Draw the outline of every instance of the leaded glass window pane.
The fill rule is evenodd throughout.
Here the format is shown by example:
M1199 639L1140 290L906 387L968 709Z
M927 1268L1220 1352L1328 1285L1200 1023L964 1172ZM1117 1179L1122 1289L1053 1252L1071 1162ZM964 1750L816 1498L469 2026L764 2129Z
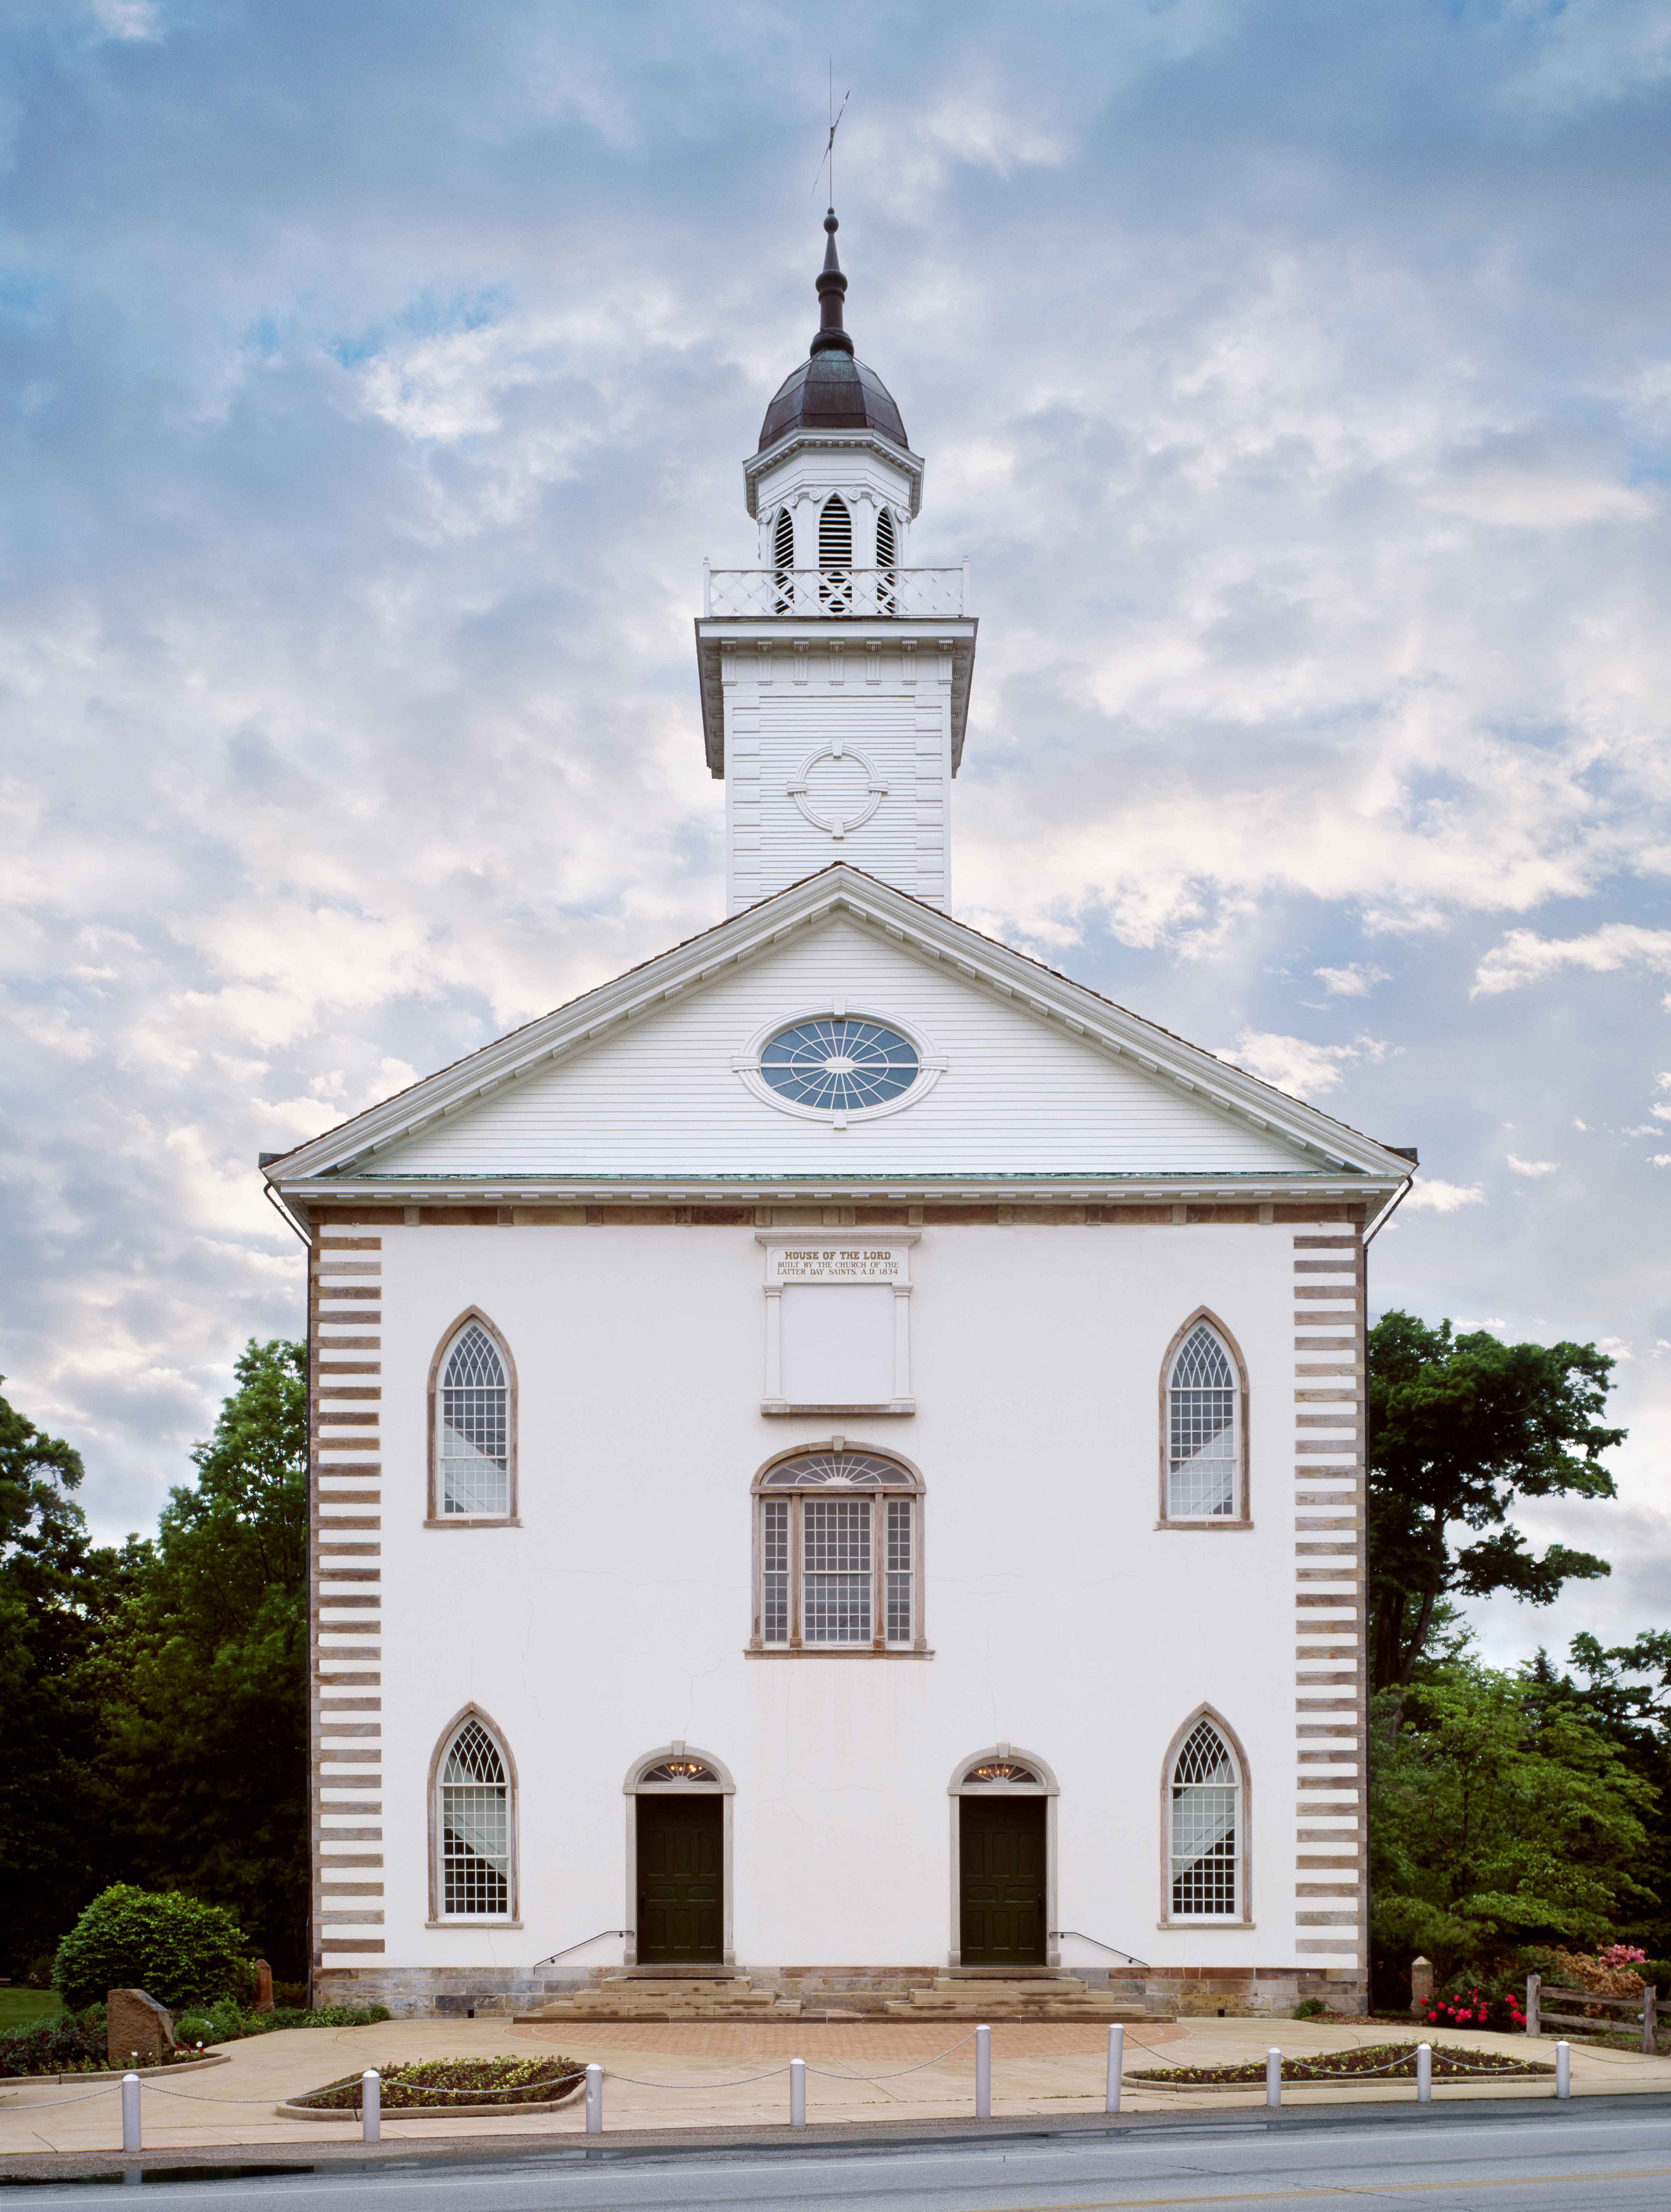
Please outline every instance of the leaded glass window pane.
M444 1514L507 1514L509 1510L508 1440L508 1389L504 1366L491 1338L480 1324L472 1321L459 1334L447 1361L440 1389L440 1462L441 1510Z
M1239 1785L1230 1753L1216 1729L1204 1719L1191 1733L1176 1762L1171 1782L1171 1910L1181 1915L1230 1917L1237 1911Z
M505 1767L496 1744L479 1722L472 1719L458 1733L443 1768L441 1790L443 1911L447 1913L477 1917L507 1914L509 1908L509 1792Z
M794 1103L832 1113L857 1112L887 1103L902 1095L917 1079L921 1070L916 1049L905 1037L881 1024L858 1018L830 1015L799 1024L775 1036L761 1054L760 1071L763 1080L774 1091Z
M789 1597L789 1504L787 1499L768 1499L763 1503L761 1533L762 1577L762 1641L766 1644L787 1644L789 1638L790 1601Z
M1169 1451L1169 1516L1177 1518L1229 1516L1236 1512L1239 1452L1237 1431L1237 1378L1226 1350L1216 1333L1204 1322L1192 1330L1174 1362L1168 1395Z
M887 1641L891 1644L909 1644L913 1638L914 1552L913 1532L914 1504L910 1499L886 1500L886 1569Z
M804 1502L803 1632L805 1643L869 1643L872 1638L872 1506L869 1499L808 1498Z

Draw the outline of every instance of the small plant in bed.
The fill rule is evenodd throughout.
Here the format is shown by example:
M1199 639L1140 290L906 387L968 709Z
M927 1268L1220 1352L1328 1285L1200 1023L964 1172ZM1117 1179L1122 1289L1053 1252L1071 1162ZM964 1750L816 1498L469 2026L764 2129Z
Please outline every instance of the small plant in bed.
M1415 2077L1417 2045L1407 2041L1321 2054L1309 2059L1289 2056L1283 2060L1282 2079L1294 2084L1356 2081L1368 2076L1395 2081ZM1552 2075L1553 2065L1485 2051L1436 2045L1432 2048L1432 2073L1434 2080L1459 2079L1488 2074L1517 2077ZM1129 2080L1181 2086L1215 2087L1263 2084L1266 2079L1265 2061L1257 2059L1243 2064L1153 2070L1127 2075Z
M581 2063L556 2054L531 2059L511 2057L413 2061L388 2069L380 2077L382 2111L426 2110L441 2114L467 2104L513 2106L555 2102L577 2088L585 2078ZM360 2076L356 2075L294 2100L300 2105L328 2109L358 2109L363 2094Z

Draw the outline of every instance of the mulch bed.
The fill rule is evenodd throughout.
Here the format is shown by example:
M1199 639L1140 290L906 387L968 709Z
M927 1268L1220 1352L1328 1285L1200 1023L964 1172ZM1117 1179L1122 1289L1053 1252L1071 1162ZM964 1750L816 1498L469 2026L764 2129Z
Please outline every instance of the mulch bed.
M422 2111L438 2115L536 2106L547 2107L582 2087L585 2069L580 2063L556 2054L533 2058L509 2057L414 2061L380 2072L381 2111ZM291 2100L290 2109L358 2111L362 2097L362 2081L357 2074ZM425 2090L446 2090L451 2095L424 2094Z
M1296 2084L1356 2083L1369 2076L1387 2080L1414 2079L1417 2046L1414 2042L1395 2042L1320 2055L1313 2059L1284 2056L1281 2080ZM1516 2077L1553 2075L1553 2065L1485 2051L1432 2045L1432 2079L1461 2080L1486 2074ZM1237 2065L1159 2069L1127 2075L1127 2081L1176 2087L1262 2086L1266 2079L1265 2061L1257 2060Z

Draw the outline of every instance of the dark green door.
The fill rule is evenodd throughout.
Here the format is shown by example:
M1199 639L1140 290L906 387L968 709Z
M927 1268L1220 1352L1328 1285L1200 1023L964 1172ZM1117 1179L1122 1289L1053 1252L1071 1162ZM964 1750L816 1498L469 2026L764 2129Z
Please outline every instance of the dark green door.
M995 1796L960 1798L961 1960L963 1966L1035 1966L1046 1963L1046 1800L1042 1796Z
M720 1964L723 1958L723 1797L718 1795L641 1794L637 1798L637 1959L641 1964Z

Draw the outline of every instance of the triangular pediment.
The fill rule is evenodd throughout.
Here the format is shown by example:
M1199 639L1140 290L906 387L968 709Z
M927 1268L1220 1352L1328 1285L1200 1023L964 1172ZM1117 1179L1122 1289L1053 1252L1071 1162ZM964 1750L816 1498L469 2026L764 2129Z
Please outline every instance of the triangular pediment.
M270 1165L270 1177L288 1187L302 1181L580 1180L896 1181L921 1178L1090 1180L1352 1177L1386 1186L1408 1175L1407 1164L1380 1146L860 872L836 866L572 1003ZM844 1125L783 1110L750 1073L773 1026L834 1009L896 1024L921 1043L928 1075L904 1109Z

